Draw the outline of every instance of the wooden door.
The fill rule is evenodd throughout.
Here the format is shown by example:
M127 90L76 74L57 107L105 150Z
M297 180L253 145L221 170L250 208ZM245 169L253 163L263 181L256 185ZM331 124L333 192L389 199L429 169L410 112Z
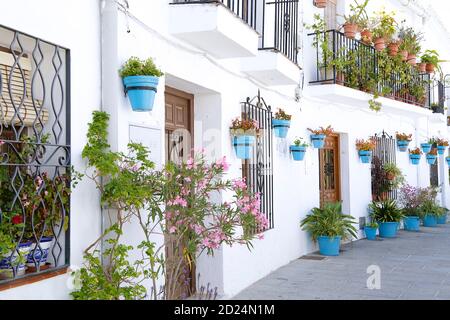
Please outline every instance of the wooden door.
M340 171L340 163L339 159L340 155L339 140L339 135L332 135L327 137L324 148L319 151L320 182L320 201L322 206L326 203L341 201Z
M191 94L169 87L165 87L165 146L166 162L170 161L179 164L186 161L193 153L193 120L194 98ZM186 262L181 265L183 272L178 279L179 284L176 290L170 290L170 299L185 299L195 294L195 265L192 261ZM166 279L171 276L171 268L175 269L174 262L179 260L183 255L185 243L176 244L175 239L171 239L166 236Z

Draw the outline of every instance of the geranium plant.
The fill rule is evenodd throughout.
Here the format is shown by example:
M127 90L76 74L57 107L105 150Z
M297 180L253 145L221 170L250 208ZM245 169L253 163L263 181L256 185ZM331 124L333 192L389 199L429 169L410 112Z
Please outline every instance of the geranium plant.
M255 120L245 119L241 119L237 118L232 121L232 124L230 128L231 134L235 136L247 135L258 136L259 134L259 125L257 121Z
M309 131L314 135L322 135L329 136L333 134L334 133L334 129L333 129L330 124L328 127L324 128L325 127L321 127L318 129L312 129L308 128Z
M367 140L362 139L358 140L356 140L356 147L358 151L370 151L374 150L376 146L376 141L373 139L371 138Z
M292 119L292 115L287 114L283 109L279 108L277 112L274 115L274 119L290 121Z
M407 141L411 142L412 140L412 134L402 133L397 132L396 135L396 139L400 141Z
M417 148L413 149L410 149L409 152L410 154L415 155L421 155L423 154L421 150L419 149L421 148Z

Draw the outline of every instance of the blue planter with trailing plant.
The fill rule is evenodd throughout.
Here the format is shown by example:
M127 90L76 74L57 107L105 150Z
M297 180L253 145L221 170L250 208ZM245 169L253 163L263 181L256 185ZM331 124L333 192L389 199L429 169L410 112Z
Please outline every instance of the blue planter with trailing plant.
M14 268L16 277L25 274L26 267L25 264L32 242L30 241L28 242L22 243L18 245L17 250L4 254L4 258L0 260L0 279L8 279L13 277L14 273L13 268ZM23 262L19 261L21 254L23 258ZM20 255L16 252L19 251Z
M383 238L392 238L396 237L399 224L398 222L380 222L379 225L379 236Z
M444 225L447 223L447 214L446 214L439 216L437 219L437 224Z
M417 216L408 216L404 218L404 229L407 231L419 231L420 229L420 218Z
M437 146L438 154L440 155L444 155L446 148L445 146Z
M372 157L372 151L359 150L359 156L361 160L362 163L366 164L371 163Z
M282 138L286 138L287 137L288 129L289 131L291 121L289 120L272 119L272 126L276 137Z
M423 152L424 153L429 153L431 151L432 145L428 143L423 143L421 144L421 148Z
M332 237L322 236L318 237L319 251L321 255L328 256L339 256L341 236Z
M255 136L251 135L241 135L239 136L234 136L233 139L233 144L236 154L237 158L244 160L247 160L252 158L252 154L253 148L254 145L256 140Z
M420 163L421 155L415 154L410 154L409 156L412 164L414 165L418 165Z
M297 161L303 161L306 153L306 147L302 146L291 145L290 147L290 151L292 154L294 160Z
M433 165L436 163L437 157L438 156L434 155L429 154L426 156L428 164Z
M367 240L372 240L370 241L376 240L376 237L378 228L375 228L366 226L365 225L364 230Z
M325 143L326 136L325 134L321 134L317 135L313 134L312 136L311 134L311 140L314 148L320 149L324 147Z
M408 147L410 143L410 141L406 140L397 140L397 145L400 152L406 152L408 149Z
M154 101L159 81L159 77L149 76L128 76L123 78L124 88L125 86L125 92L129 99L132 107L132 110L138 112L147 112L153 110Z
M33 244L27 258L27 266L32 267L36 267L34 266L38 265L42 266L45 265L48 259L48 254L53 242L53 237L42 237L42 238L39 243L39 246L37 243L33 243Z
M423 219L423 223L424 227L436 227L437 225L437 217L436 215L426 214Z

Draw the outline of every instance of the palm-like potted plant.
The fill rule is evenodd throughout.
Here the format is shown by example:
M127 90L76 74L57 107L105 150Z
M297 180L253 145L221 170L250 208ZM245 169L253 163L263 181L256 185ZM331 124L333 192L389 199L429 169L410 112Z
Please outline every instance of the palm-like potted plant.
M423 152L419 149L421 148L410 149L409 151L409 156L412 164L414 165L418 165L420 162L421 157L422 153Z
M325 204L323 208L314 208L301 222L301 228L309 233L314 241L319 242L319 249L321 254L327 256L338 256L339 254L340 244L341 240L357 237L357 231L354 225L356 222L353 217L342 213L342 204L339 202Z
M154 101L159 81L159 76L160 78L163 74L162 70L158 69L151 58L144 60L142 60L136 57L132 57L127 61L125 62L119 71L120 76L122 77L126 95L128 95L133 111L142 112L152 111L153 107Z
M364 230L367 240L372 240L370 241L376 240L377 232L379 226L377 222L372 221L372 222L367 224L364 226Z
M293 145L290 146L290 151L295 161L303 161L306 153L306 150L309 145L309 144L304 141L303 138L299 137L294 140Z
M371 162L372 157L372 153L376 146L376 141L371 138L367 140L356 140L356 147L358 151L361 162L366 164Z
M330 124L329 126L325 128L321 127L320 128L315 130L308 128L308 130L312 133L310 137L314 148L316 148L320 149L324 147L326 137L331 135L335 132L334 131Z
M387 200L379 202L372 202L369 206L370 213L371 219L379 224L379 233L380 237L387 238L392 238L396 236L400 221L403 217L403 212L398 206L395 200L389 199L391 200Z
M277 137L282 138L286 138L287 136L288 130L289 130L292 117L292 115L287 114L283 109L279 108L277 112L275 113L274 118L272 121L272 126L274 130L276 138Z
M412 134L401 133L397 132L396 135L397 143L398 149L399 147L400 152L406 152L410 143L412 140Z
M258 122L253 120L235 118L232 122L230 129L231 134L233 138L233 144L236 154L237 158L244 160L251 159L253 154L252 153L253 148L256 142L256 139L259 133L259 126Z

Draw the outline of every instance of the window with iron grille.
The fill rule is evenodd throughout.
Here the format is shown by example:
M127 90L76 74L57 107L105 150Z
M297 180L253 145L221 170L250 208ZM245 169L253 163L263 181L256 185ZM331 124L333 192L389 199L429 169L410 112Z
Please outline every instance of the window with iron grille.
M45 273L67 267L69 263L69 240L70 176L70 54L69 50L48 42L0 25L0 43L8 45L0 48L0 285L21 278Z
M374 135L373 138L376 142L376 147L373 152L371 173L372 177L372 193L374 200L395 199L397 198L397 190L391 188L390 184L383 169L383 166L388 163L396 163L396 141L394 138L383 131L381 134Z
M257 138L253 153L253 158L249 160L245 160L242 165L242 170L243 178L245 178L248 186L253 192L260 194L261 202L260 210L265 215L268 220L268 229L274 228L273 205L273 195L272 146L272 116L271 107L267 105L258 91L258 95L252 99L248 98L242 105L242 119L255 120L259 124L260 134Z

